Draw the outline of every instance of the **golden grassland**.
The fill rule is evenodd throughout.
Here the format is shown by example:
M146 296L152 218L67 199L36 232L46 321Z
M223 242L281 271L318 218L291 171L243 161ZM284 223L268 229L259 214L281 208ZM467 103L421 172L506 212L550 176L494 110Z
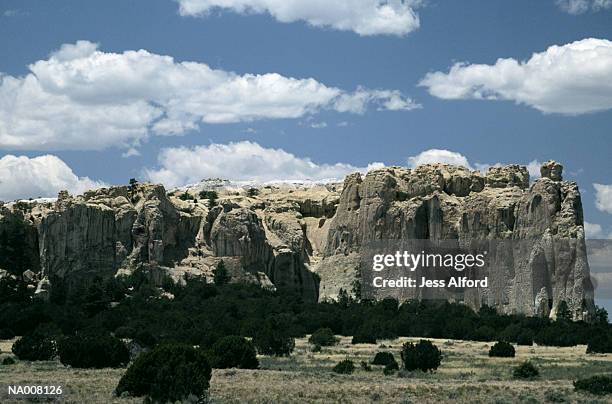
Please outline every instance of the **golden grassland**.
M572 381L580 377L612 372L612 355L587 355L585 346L564 348L537 346L530 347L518 346L516 358L488 358L489 343L440 339L433 342L443 351L444 358L438 372L430 373L400 371L394 375L383 376L382 367L372 366L372 371L365 371L358 365L362 361L370 362L377 351L391 351L400 363L399 351L403 342L419 340L412 338L403 338L371 344L352 345L349 337L342 337L340 343L333 347L323 348L321 352L312 353L306 338L296 340L296 349L290 358L260 357L261 370L226 369L213 371L209 396L211 403L283 403L287 402L354 403L386 402L401 403L516 403L566 402L571 403L612 403L612 396L604 397L574 392ZM14 365L0 367L0 402L8 402L6 392L8 384L23 384L62 385L65 393L62 399L63 403L142 403L142 398L117 398L112 393L125 369L82 370L66 368L58 362L18 362ZM540 369L540 377L532 381L512 380L512 368L528 358ZM334 374L330 369L345 357L354 360L357 370L351 375ZM10 351L11 341L3 341L0 345L3 357Z

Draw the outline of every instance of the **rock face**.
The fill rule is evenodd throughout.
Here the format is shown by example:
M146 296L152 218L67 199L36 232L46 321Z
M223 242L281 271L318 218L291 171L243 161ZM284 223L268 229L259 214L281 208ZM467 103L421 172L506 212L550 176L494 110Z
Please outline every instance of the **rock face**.
M310 300L336 298L341 289L350 292L355 288L364 246L379 240L455 240L459 243L481 240L517 241L512 248L495 252L489 272L491 287L466 293L461 299L476 308L486 304L505 312L554 317L559 303L565 300L576 319L586 318L593 309L593 292L586 255L581 200L576 183L562 181L562 165L550 160L541 167L542 177L530 185L528 171L522 166L491 167L486 175L462 167L434 164L414 168L390 167L349 175L342 184L242 186L218 180L204 182L168 193L161 185L145 184L99 189L74 198L62 192L56 202L14 202L0 206L0 268L19 275L26 270L36 271L42 296L46 296L55 282L86 283L95 278L129 274L142 268L160 283L165 275L179 282L187 276L204 276L211 282L214 269L222 259L234 281L253 282L268 288L285 288L297 291Z
M137 270L145 270L153 280L161 283L166 275L179 282L187 276L203 276L212 282L214 269L223 260L235 281L253 282L268 288L289 288L297 291L310 300L318 299L318 277L308 267L311 248L305 233L301 209L311 214L329 214L330 209L325 198L330 192L319 196L315 188L306 194L297 192L281 204L278 199L281 190L270 188L262 192L266 197L250 198L246 189L220 190L221 197L217 204L199 197L199 189L182 190L179 197L167 193L161 185L138 184L130 186L97 189L75 198L62 191L56 202L21 201L0 206L0 266L15 274L33 270L37 277L41 296L45 296L54 283L61 282L69 286L86 284L95 279L130 274Z
M460 168L437 164L422 166L413 170L397 167L385 168L370 172L364 177L358 174L347 177L334 220L330 227L324 258L321 263L322 287L338 278L331 267L352 267L355 280L359 263L354 257L364 245L380 240L424 239L437 240L456 240L460 244L467 245L472 240L497 240L505 247L500 251L494 251L488 274L491 284L488 288L464 293L463 300L475 308L485 304L507 313L554 316L560 301L566 301L575 319L587 318L593 309L593 287L590 279L586 250L580 193L575 183L561 181L562 166L555 162L547 162L542 168L542 177L529 186L529 174L524 166L492 167L484 178L479 173ZM342 288L350 291L350 283L343 283ZM338 289L337 285L328 289L334 291Z

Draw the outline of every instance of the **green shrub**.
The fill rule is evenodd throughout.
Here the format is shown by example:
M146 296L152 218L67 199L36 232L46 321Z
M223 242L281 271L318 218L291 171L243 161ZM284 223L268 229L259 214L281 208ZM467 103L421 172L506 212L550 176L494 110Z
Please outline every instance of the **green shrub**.
M515 357L515 351L514 347L510 343L502 341L497 341L490 349L488 355L491 357Z
M360 365L362 369L363 370L368 372L372 370L372 368L366 361L362 361L361 360Z
M53 360L57 353L57 345L55 339L51 336L45 335L41 333L36 332L26 335L18 339L12 346L12 351L20 360L39 361Z
M223 260L221 260L217 265L214 271L213 276L213 280L215 285L219 286L227 284L230 280L231 278Z
M2 359L2 365L6 366L15 364L16 362L14 358L9 356L6 357Z
M539 371L530 361L525 361L515 368L513 372L513 377L517 379L533 379L539 376Z
M352 338L351 344L375 344L377 343L376 336L372 333L366 330L362 329L360 329Z
M383 373L386 375L392 374L400 368L392 353L388 352L377 352L371 364L378 365L384 365Z
M348 359L345 359L334 366L333 370L335 373L344 374L352 374L355 369L354 362Z
M442 358L441 352L437 346L433 344L428 340L421 340L416 344L409 342L405 343L402 348L401 355L406 370L411 371L419 369L424 372L436 370L440 365Z
M389 363L396 362L396 361L392 353L388 352L377 352L372 362L373 365L386 365Z
M598 375L587 378L581 379L574 381L574 387L576 391L586 391L592 394L599 395L603 395L612 394L612 375Z
M214 207L217 203L218 195L216 191L210 191L204 190L199 193L199 197L203 199L207 199L209 203L209 207Z
M253 341L254 344L260 354L279 356L289 356L295 347L295 339L287 333L283 327L276 327L272 324L268 323L256 332Z
M332 346L338 343L339 339L335 337L333 331L329 328L319 328L310 336L309 341L311 344L323 346Z
M178 195L178 198L184 201L187 201L192 199L193 198L189 193L185 191L184 193Z
M517 344L517 345L524 346L532 346L533 344L534 336L533 332L529 330L525 330L518 335L516 340Z
M0 331L0 340L9 340L15 337L15 333L9 328L1 328Z
M386 364L383 370L383 374L385 375L389 375L394 374L398 369L399 371L399 366L397 362L394 359L393 361Z
M311 352L316 353L321 352L322 348L320 345L316 344L312 347Z
M117 338L111 336L77 335L61 339L58 348L60 360L62 364L76 368L100 368L113 367L113 368L125 366L129 361L130 356L127 348L123 342Z
M187 345L161 345L148 352L141 354L128 369L120 381L114 393L118 396L125 394L137 397L147 396L156 402L172 402L186 400L190 395L200 399L205 397L211 376L211 368L204 352Z
M590 339L588 343L586 353L612 353L612 335L604 331L597 334Z
M214 368L230 368L257 369L259 365L254 345L249 341L242 337L238 336L227 336L220 339L212 345L210 356L211 363Z

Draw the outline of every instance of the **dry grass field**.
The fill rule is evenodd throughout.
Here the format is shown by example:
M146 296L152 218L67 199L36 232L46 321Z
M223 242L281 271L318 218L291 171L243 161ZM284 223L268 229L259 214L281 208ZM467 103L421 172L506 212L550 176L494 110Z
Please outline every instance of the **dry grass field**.
M566 348L544 347L517 347L516 358L488 358L489 343L449 340L433 340L443 352L444 358L441 366L436 373L409 372L401 371L394 375L384 376L381 367L373 366L370 372L361 369L359 361L370 361L379 350L392 351L399 363L399 348L409 338L400 338L390 341L381 341L376 345L350 345L350 338L344 337L337 346L325 348L319 353L312 353L306 339L297 340L295 353L288 358L260 357L261 370L224 369L214 371L211 381L210 401L216 403L288 403L292 402L321 403L368 403L372 402L415 403L438 403L442 402L465 403L542 403L546 402L597 403L612 402L612 398L573 392L572 380L596 374L612 373L612 355L585 355L585 346ZM65 392L62 403L142 403L142 399L113 397L112 392L125 369L81 370L66 368L58 362L43 362L39 363L19 362L10 366L0 366L0 402L11 402L6 395L8 384L47 384L62 385ZM512 368L525 359L531 359L540 369L540 377L533 381L512 380ZM353 359L358 369L351 375L341 375L331 372L333 365L345 358ZM3 357L10 351L10 341L0 342Z

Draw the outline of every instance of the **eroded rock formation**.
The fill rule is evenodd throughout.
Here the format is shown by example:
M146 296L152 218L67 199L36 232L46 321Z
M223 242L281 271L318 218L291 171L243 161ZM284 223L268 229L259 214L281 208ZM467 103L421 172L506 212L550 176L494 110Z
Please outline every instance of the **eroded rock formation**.
M490 270L491 286L485 290L470 291L461 298L476 309L485 303L505 312L519 312L531 315L554 316L559 303L566 300L576 319L583 318L593 309L593 293L586 254L581 201L577 184L562 180L562 165L551 161L541 166L542 177L531 184L525 166L491 167L486 175L462 167L434 164L414 168L390 167L349 175L342 184L241 186L221 181L208 181L168 193L161 185L144 184L100 189L74 197L62 192L56 202L21 201L0 205L0 268L19 274L28 269L36 273L45 294L57 282L87 282L96 277L112 277L143 269L160 282L166 274L179 281L186 276L205 276L210 282L215 267L223 260L234 281L254 282L270 288L288 288L298 291L308 300L335 298L341 289L351 291L358 277L362 247L372 241L417 239L470 241L475 240L519 240L512 251L497 252Z
M530 315L555 315L560 302L565 300L576 319L586 317L593 309L593 292L587 260L580 193L575 183L562 181L562 165L551 161L542 166L542 177L529 186L529 174L524 166L491 167L484 179L479 172L438 164L421 166L413 170L399 167L390 167L370 172L363 177L358 174L347 177L336 214L328 235L324 258L319 266L323 287L329 282L345 282L329 289L333 293L341 287L350 291L350 277L339 278L335 269L343 266L357 276L359 263L355 256L363 246L378 240L410 239L457 240L458 244L469 245L471 240L497 240L501 251L493 251L488 275L491 285L485 289L467 291L461 298L476 309L485 303L507 313L518 312Z

